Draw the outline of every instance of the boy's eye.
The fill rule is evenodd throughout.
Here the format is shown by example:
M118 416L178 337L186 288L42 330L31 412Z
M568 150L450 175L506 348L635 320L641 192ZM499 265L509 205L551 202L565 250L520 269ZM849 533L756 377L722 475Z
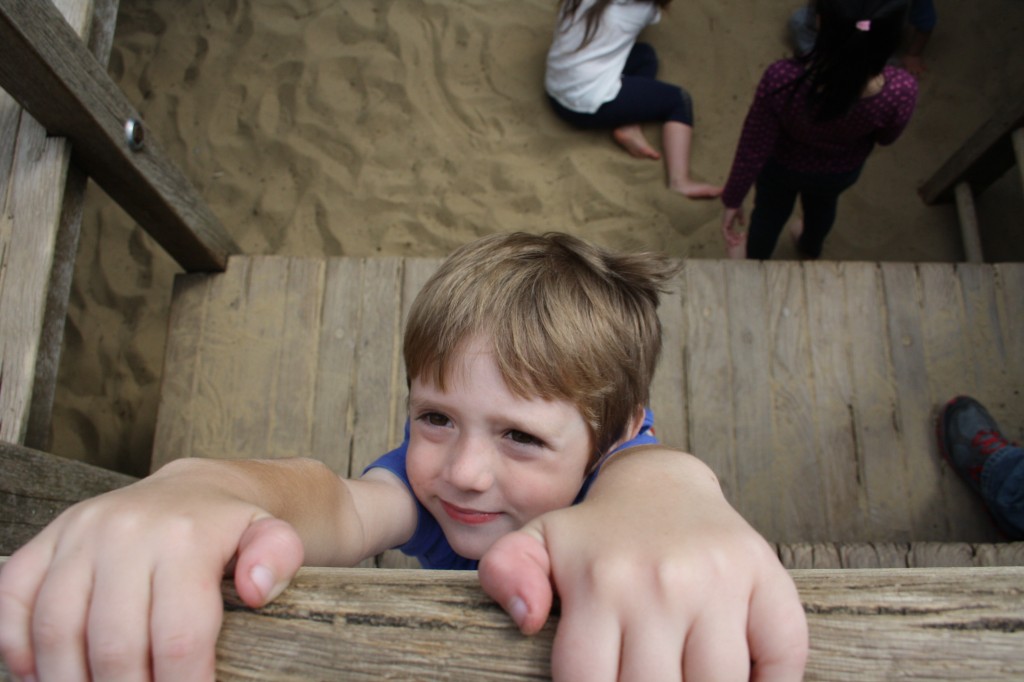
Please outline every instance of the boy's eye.
M444 414L433 412L422 414L419 419L432 426L446 426L451 422Z
M517 430L510 430L507 435L515 443L527 445L543 445L542 441L531 435L525 432Z

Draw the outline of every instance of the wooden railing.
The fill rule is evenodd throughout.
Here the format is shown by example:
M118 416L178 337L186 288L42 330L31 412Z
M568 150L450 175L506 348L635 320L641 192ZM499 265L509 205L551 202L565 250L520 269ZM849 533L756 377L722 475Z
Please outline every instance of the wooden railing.
M1020 89L1001 102L995 112L947 161L918 191L928 205L956 202L966 258L967 262L983 262L983 255L974 198L1015 165L1021 173L1021 179L1024 184L1024 89Z
M0 117L0 440L47 449L56 376L87 177L95 179L186 271L223 271L228 256L239 249L181 172L164 155L142 119L106 73L118 4L117 0L0 0Z

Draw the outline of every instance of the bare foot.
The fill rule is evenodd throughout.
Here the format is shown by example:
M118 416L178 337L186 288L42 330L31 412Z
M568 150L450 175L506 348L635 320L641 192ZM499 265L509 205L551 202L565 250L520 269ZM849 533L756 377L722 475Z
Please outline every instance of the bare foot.
M691 199L710 199L718 197L722 194L723 187L709 184L691 181L671 183L670 188L674 191L678 192Z
M651 146L644 136L641 126L636 124L616 128L613 132L613 137L617 143L633 156L639 158L646 158L657 160L661 158L661 154Z

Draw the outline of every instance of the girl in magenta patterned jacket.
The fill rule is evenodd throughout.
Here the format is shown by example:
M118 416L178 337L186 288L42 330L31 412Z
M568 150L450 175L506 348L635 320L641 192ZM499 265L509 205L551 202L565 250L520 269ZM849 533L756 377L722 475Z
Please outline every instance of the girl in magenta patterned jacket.
M771 65L763 74L743 128L730 175L722 195L725 211L721 228L731 257L769 259L799 195L804 219L794 224L794 234L801 257L819 258L823 243L835 220L838 196L855 183L875 144L888 145L897 139L908 123L917 99L917 83L906 71L886 64L899 45L907 0L817 0L820 30L814 49L805 58L781 60ZM745 224L742 206L745 196L756 182L756 194L748 235L736 228Z

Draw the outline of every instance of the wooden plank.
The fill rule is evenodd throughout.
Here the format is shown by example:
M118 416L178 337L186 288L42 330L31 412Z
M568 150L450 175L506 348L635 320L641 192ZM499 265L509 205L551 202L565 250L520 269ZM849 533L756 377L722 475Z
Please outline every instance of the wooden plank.
M360 287L360 325L358 331L355 394L357 399L354 405L352 475L359 476L364 468L395 444L390 442L390 434L394 433L395 395L397 385L404 381L404 375L399 379L398 360L400 343L399 336L401 277L401 259L396 258L362 259L362 279Z
M1024 289L1024 264L1016 263L997 264L994 269L998 284L997 293L998 316L1003 344L1006 350L1005 363L1006 374L1004 383L1008 396L1013 397L998 408L1001 427L1009 437L1018 442L1024 442L1024 400L1019 399L1024 392L1024 297L1020 296Z
M6 239L0 284L0 325L0 423L0 439L21 444L26 435L37 358L62 201L62 193L69 160L64 140L46 137L46 131L26 120L21 127L18 138L7 209L2 219L6 225L2 232Z
M940 462L934 455L931 416L933 409L928 392L928 377L925 362L921 316L919 283L915 266L901 263L882 263L881 268L885 292L885 303L889 318L889 344L895 379L897 400L896 410L897 426L901 434L902 447L893 454L902 461L904 483L903 498L908 508L913 540L931 540L948 537L948 512L941 506L941 497L937 494L941 481Z
M848 331L859 323L847 319L847 291L842 269L835 262L804 263L803 268L807 301L807 320L810 345L811 372L807 379L813 387L810 407L813 417L815 444L820 470L821 503L827 519L825 538L848 540L864 539L865 527L863 515L866 504L858 459L853 416L853 384L851 355L861 350L851 346ZM807 485L813 486L815 482L807 481Z
M55 261L55 252L72 236L77 244L77 216L64 214L62 210L71 149L65 140L48 138L45 130L30 117L17 115L7 94L0 103L0 121L6 126L0 133L4 139L0 146L0 162L4 167L0 191L5 195L0 230L0 331L0 439L24 444L28 434L32 404L36 400L37 422L32 437L38 443L40 430L48 427L60 338L52 335L62 333L63 316L71 272L64 258ZM60 0L51 10L75 41L89 34L93 7L89 1ZM72 187L80 193L84 186L80 178L72 176ZM51 277L56 277L57 288L51 298ZM48 305L51 321L59 317L57 326L47 324ZM44 380L36 391L37 373Z
M351 680L408 679L475 680L548 679L552 640L558 620L554 617L536 637L521 636L501 609L481 592L473 572L451 572L338 569L304 569L273 605L254 611L244 607L226 582L224 589L227 608L217 648L217 678L223 680L343 679ZM1024 568L973 568L792 571L807 614L811 647L805 679L831 681L898 678L1015 680L1024 675L1024 657L1020 656L1020 633L1024 623Z
M268 450L278 456L294 457L309 456L312 450L315 388L317 383L318 355L325 265L322 259L290 258L287 262L286 288L283 292L284 307L279 341L281 350L276 367L267 369L275 374L275 388L269 418Z
M136 480L129 476L9 443L0 442L0 556L13 553L64 510L79 501L128 484Z
M811 356L809 331L807 325L807 296L802 266L798 262L773 263L766 267L766 303L768 311L768 339L771 346L772 432L765 440L771 450L775 470L780 472L774 484L765 488L762 495L779 509L776 515L779 525L768 537L779 542L805 542L827 538L829 513L825 506L824 490L819 483L822 454L818 452L816 430L813 366L809 360ZM783 491L800 491L800 494L787 494Z
M76 161L187 271L224 270L228 254L239 252L238 248L183 175L166 157L151 134L146 134L143 148L133 152L124 141L126 120L143 120L51 3L32 0L0 0L0 44L4 45L4 58L0 60L0 84L54 136L65 137L72 141Z
M736 493L747 519L771 540L787 540L778 534L785 522L780 518L776 495L767 492L785 484L776 477L772 416L773 390L770 376L772 343L769 339L768 306L770 297L765 292L769 287L761 263L757 261L736 261L727 270L725 292L729 331L727 348L732 369L733 438L736 450Z
M732 504L737 505L737 454L734 431L732 372L729 350L729 322L727 312L724 267L720 261L702 260L687 260L680 277L684 280L685 370L688 382L685 399L688 409L689 446L691 453L706 462L718 477L727 498Z
M897 399L895 381L889 350L886 310L880 273L876 265L861 263L845 263L840 265L848 294L846 299L847 319L857 321L849 330L851 347L857 349L852 357L853 397L853 414L860 475L866 498L866 527L876 534L875 540L904 541L911 539L910 517L905 502L905 473L899 453L904 446L896 426Z
M361 267L358 260L345 258L327 260L321 316L322 326L319 332L319 344L314 406L313 438L310 455L322 461L338 474L346 477L351 476L351 468L353 404L356 398L354 385L356 340L359 310L358 288Z
M192 429L200 422L199 415L194 416L195 392L200 373L201 347L208 311L209 275L194 274L175 277L172 293L160 393L154 436L154 445L150 468L153 472L174 459L192 456ZM230 261L228 270L221 278L227 278L246 267L247 260ZM219 308L213 315L225 314Z
M968 182L974 194L979 194L1014 165L1015 159L1011 141L1011 134L1024 125L1024 90L1019 85L1014 92L1008 93L1002 101L996 103L993 115L984 123L967 140L919 189L919 193L926 204L947 203L954 200L954 188L962 182Z

